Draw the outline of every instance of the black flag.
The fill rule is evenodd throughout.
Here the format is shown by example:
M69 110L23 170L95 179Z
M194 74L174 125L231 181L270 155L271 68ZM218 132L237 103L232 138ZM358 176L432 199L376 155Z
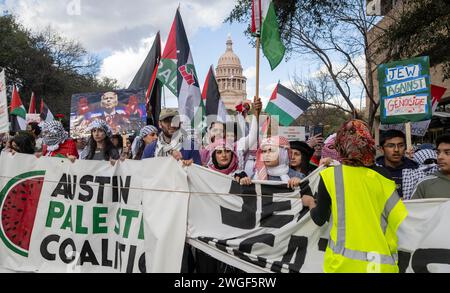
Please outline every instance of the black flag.
M149 53L143 63L141 67L135 76L128 89L132 90L131 89L135 90L143 88L147 90L146 95L147 109L150 104L152 116L153 124L157 125L161 108L161 86L160 82L156 78L156 74L158 70L158 66L161 56L161 46L160 33L158 32L156 36L152 47Z

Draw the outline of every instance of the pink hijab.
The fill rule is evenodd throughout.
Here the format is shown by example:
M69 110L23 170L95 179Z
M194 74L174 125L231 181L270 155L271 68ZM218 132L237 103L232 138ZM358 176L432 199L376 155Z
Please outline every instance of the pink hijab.
M278 146L281 149L286 149L288 154L288 160L287 164L289 167L289 155L290 145L288 139L284 137L280 136L275 136L271 137L267 137L263 139L258 149L256 157L255 170L255 178L259 180L267 180L268 176L268 172L267 168L264 163L262 156L262 147L266 145Z
M238 157L234 148L234 144L232 141L228 141L221 139L216 139L215 142L207 146L207 149L209 153L209 157L207 165L208 168L226 175L230 175L237 170L239 165L238 162ZM213 157L217 149L226 149L232 151L232 158L230 164L225 168L220 168L215 164L215 160Z
M335 146L335 145L337 134L335 133L331 135L324 141L324 144L322 148L321 156L322 160L324 158L330 158L337 161L341 162L341 158Z

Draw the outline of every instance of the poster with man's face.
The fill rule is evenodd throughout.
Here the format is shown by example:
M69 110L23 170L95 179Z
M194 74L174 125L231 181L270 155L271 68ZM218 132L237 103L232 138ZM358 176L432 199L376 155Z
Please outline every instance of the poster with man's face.
M90 133L87 129L89 124L95 120L103 120L107 122L114 134L123 134L132 135L138 133L146 124L147 116L145 104L145 95L143 90L119 90L100 93L90 93L76 94L72 96L71 105L70 136L74 138L89 137Z

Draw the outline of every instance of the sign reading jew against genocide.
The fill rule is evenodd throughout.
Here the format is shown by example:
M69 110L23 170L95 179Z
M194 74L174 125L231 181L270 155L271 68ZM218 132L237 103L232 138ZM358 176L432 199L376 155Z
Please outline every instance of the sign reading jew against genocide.
M381 99L381 122L384 124L390 124L421 121L431 119L431 107L430 82L429 57L417 57L417 58L380 65L378 71L379 90Z
M143 90L120 90L101 93L94 93L76 94L72 96L71 107L70 132L72 138L86 137L91 134L87 131L87 126L94 120L103 120L107 122L114 134L127 134L131 135L139 132L146 124L147 115L145 103L145 96Z
M186 229L187 199L176 192L155 192L151 190L161 190L161 183L169 190L174 190L174 181L159 179L148 173L145 178L140 176L141 170L150 168L144 164L154 163L163 169L168 168L177 176L182 168L173 160L129 161L112 166L109 162L77 161L73 163L66 159L54 158L41 158L37 160L34 156L2 154L0 160L2 167L0 171L0 196L2 220L0 224L0 267L15 271L30 272L121 272L125 273L166 272L180 272ZM176 183L180 190L188 187L181 182ZM171 205L163 208L160 204L164 199ZM161 221L172 225L161 224Z

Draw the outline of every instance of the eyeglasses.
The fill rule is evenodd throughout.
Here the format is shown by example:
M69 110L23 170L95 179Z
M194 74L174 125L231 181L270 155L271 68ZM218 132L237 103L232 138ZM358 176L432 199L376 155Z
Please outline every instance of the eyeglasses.
M389 144L385 144L384 147L386 148L390 148L394 149L396 148L401 149L405 148L405 144L403 143L396 144L392 143L387 143Z

